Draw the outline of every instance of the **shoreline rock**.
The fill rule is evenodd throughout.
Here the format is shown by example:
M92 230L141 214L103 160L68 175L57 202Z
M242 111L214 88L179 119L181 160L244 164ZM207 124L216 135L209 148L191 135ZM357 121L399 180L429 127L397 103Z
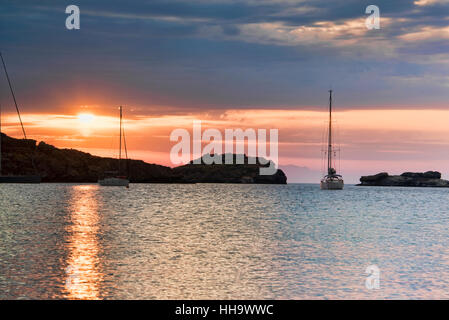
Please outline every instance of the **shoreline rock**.
M218 155L219 156L222 164L204 164L204 156L200 160L201 164L194 164L194 160L188 164L174 168L172 172L183 177L184 181L195 183L231 183L254 184L287 184L287 178L285 174L282 170L278 169L274 175L259 175L259 167L268 167L271 163L261 164L258 158L249 158L245 155L243 155L243 164L225 164L225 154ZM232 153L233 163L237 163L237 155ZM248 161L251 159L255 161ZM265 163L266 161L261 162Z
M375 175L363 176L359 179L361 183L356 186L386 186L419 187L436 187L449 188L449 181L447 180L441 179L441 173L436 171L428 171L423 173L405 172L400 175L390 175L385 172L379 173Z

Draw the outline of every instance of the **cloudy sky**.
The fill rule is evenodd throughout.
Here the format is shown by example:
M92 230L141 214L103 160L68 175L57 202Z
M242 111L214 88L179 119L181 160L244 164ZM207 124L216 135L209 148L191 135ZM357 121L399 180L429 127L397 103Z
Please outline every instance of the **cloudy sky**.
M320 172L321 147L329 87L335 91L335 104L341 147L341 173L354 183L360 175L386 171L390 172L439 170L449 179L449 0L378 0L374 1L274 0L241 0L67 1L2 1L0 5L0 48L6 60L29 136L62 147L76 148L102 155L113 155L117 108L120 104L125 106L129 148L131 157L169 165L170 131L176 128L191 128L193 119L202 120L206 128L278 128L280 137L279 156L281 166L307 167L308 172ZM3 132L20 137L12 102L3 73L0 79L0 100L3 110ZM65 6L77 4L81 12L81 30L66 30L65 25ZM381 13L381 30L367 30L365 8L371 4L378 5ZM92 121L79 121L79 113L93 114Z

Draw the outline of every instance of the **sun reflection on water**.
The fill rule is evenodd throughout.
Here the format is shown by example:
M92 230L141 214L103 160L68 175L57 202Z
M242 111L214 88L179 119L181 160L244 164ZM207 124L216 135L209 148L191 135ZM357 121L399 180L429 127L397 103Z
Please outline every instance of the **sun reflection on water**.
M65 298L72 299L100 299L100 294L99 285L103 279L103 275L99 267L99 254L100 248L98 240L99 226L98 204L95 190L99 187L94 185L79 185L73 187L70 223L67 228L68 236L66 243L69 252L66 271L65 288L67 292Z

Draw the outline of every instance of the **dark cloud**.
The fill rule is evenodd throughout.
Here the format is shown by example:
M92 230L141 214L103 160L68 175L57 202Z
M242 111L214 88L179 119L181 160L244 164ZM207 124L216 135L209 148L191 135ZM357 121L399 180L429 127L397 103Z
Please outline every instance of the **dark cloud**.
M405 41L400 37L423 29L448 27L447 6L441 4L417 7L413 0L375 1L381 10L381 16L392 22L380 30L358 35L348 32L337 33L332 39L318 38L323 34L317 33L303 41L300 33L293 43L283 30L247 29L261 24L278 25L283 28L316 27L316 23L325 21L338 24L365 17L365 9L372 1L330 1L318 0L295 3L288 1L169 1L165 0L143 1L76 1L81 10L81 29L76 31L65 30L65 4L53 1L26 1L2 1L0 15L0 29L1 49L5 54L20 99L28 109L56 108L72 100L78 103L83 97L104 103L128 102L137 105L165 105L190 109L197 107L215 109L255 107L270 108L286 108L307 107L325 104L325 91L332 85L337 92L340 105L351 108L376 105L409 105L417 104L443 106L449 97L443 75L448 68L441 59L449 47L447 38L441 37L416 41ZM0 85L0 93L4 98L8 94L2 78ZM424 78L419 89L416 79Z

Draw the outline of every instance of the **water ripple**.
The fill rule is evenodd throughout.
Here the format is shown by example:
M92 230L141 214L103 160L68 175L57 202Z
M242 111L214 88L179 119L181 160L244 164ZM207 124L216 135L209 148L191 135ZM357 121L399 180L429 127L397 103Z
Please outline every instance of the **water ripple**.
M359 188L351 186L340 192L320 191L316 185L234 185L208 184L186 185L143 184L131 185L130 189L67 184L15 185L1 184L0 189L0 299L285 299L364 299L449 298L449 206L447 190L411 188ZM380 270L380 290L368 290L365 286L365 268L376 264Z

